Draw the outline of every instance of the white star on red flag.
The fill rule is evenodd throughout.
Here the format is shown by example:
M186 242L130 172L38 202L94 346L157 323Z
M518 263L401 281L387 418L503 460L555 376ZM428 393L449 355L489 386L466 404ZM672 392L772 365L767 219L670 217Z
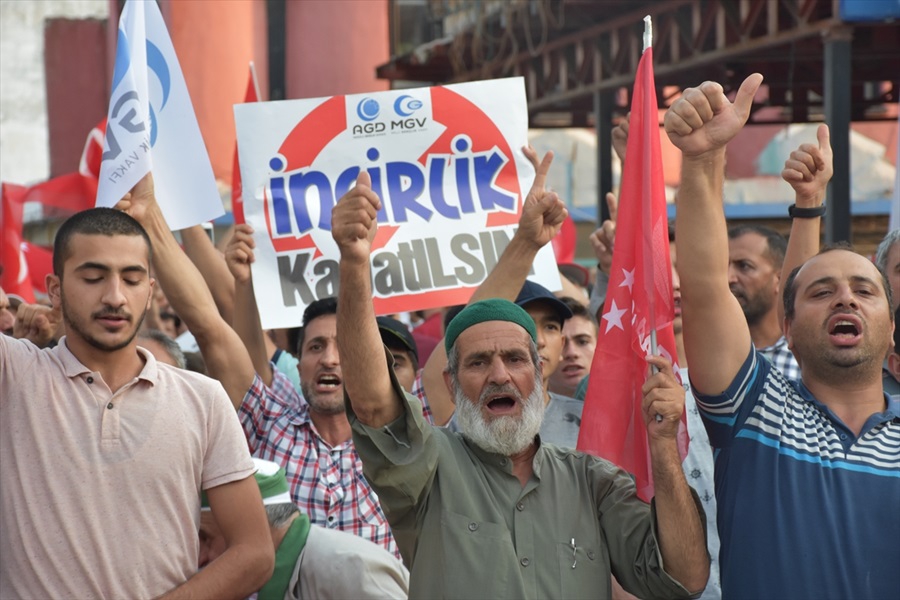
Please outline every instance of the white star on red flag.
M627 309L619 309L616 304L615 300L612 300L611 307L609 311L601 317L607 321L606 334L614 327L624 330L622 322L622 316L627 313Z

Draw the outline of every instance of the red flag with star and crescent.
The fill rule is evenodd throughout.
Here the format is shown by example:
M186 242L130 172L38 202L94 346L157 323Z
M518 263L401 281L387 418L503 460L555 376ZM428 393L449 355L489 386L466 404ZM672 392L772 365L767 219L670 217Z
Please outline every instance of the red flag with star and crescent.
M578 450L610 460L633 475L639 497L648 503L654 494L646 426L642 414L642 386L650 372L644 357L651 353L651 332L656 329L657 353L678 361L673 328L674 308L665 193L659 134L659 120L652 62L652 48L647 48L640 61L633 91L628 141L622 176L613 260L606 299L599 325L598 341L592 364L578 443ZM686 427L680 427L679 447L684 457L687 449Z

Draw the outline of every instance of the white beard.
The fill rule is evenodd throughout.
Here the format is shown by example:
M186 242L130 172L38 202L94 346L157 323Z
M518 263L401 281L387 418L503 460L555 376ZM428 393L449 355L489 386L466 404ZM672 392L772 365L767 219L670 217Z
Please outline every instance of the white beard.
M544 412L543 391L542 382L538 374L533 392L527 399L523 399L518 391L513 386L486 388L477 402L470 399L462 393L458 384L454 386L457 422L464 437L485 451L506 456L512 456L525 450L534 440L540 429ZM501 389L523 404L521 416L502 416L491 419L485 418L481 409L486 395L496 393Z

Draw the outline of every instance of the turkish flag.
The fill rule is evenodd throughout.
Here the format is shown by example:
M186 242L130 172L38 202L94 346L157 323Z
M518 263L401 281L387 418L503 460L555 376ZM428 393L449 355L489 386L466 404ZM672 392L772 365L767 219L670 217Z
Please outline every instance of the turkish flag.
M93 207L96 199L98 183L95 177L77 172L65 174L27 188L23 202L37 202L46 206L51 206L73 212L79 212Z
M641 57L633 92L628 141L622 177L614 253L608 290L600 324L597 347L593 359L578 443L578 450L602 457L618 465L634 476L639 497L648 502L654 495L646 426L642 414L642 386L650 372L644 357L652 352L651 333L656 330L657 353L676 362L677 354L672 324L674 313L665 193L660 146L658 112L652 64L652 49L648 48ZM680 427L679 448L685 456L687 448L686 427Z
M88 134L79 165L79 172L83 175L99 179L102 156L104 149L107 117L104 117Z
M53 252L52 248L36 245L26 241L22 241L22 249L28 268L29 275L33 289L42 294L46 294L46 275L53 272L53 263L52 265Z
M2 269L0 276L0 285L6 293L11 293L21 296L27 303L34 303L35 299L27 263L22 248L22 219L23 203L27 188L17 185L2 183L0 187L0 197L2 197L2 212L0 212L0 265Z
M234 153L232 179L232 210L235 224L240 224L245 222L243 206L242 188L237 143L236 139ZM252 64L249 69L248 83L245 93L244 103L255 102L259 101L254 71Z

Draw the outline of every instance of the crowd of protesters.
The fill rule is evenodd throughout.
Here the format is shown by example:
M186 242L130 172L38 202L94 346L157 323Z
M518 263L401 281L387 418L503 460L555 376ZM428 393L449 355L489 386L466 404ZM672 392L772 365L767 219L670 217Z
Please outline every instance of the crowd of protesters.
M468 304L425 313L374 315L370 258L380 200L365 172L332 212L332 234L340 250L339 296L310 303L294 330L263 331L251 275L256 252L251 226L236 225L220 252L200 226L182 231L180 244L166 226L149 174L113 209L95 208L70 217L56 235L47 304L27 304L0 291L0 598L436 598L900 598L900 345L900 228L887 233L872 262L845 246L820 247L820 217L833 167L828 127L787 156L782 176L796 192L789 239L763 226L727 228L722 204L725 146L745 124L761 77L751 74L731 101L713 81L684 91L665 116L665 131L683 156L676 218L669 233L677 357L648 356L642 404L655 488L652 504L639 499L630 473L576 448L615 246L616 198L608 198L612 216L590 237L599 267L590 286L577 276L556 294L527 279L538 251L556 235L568 212L558 195L544 186L553 159L523 148L536 171L515 235ZM676 440L684 412L691 443L683 461ZM614 148L624 161L627 119L613 133Z

